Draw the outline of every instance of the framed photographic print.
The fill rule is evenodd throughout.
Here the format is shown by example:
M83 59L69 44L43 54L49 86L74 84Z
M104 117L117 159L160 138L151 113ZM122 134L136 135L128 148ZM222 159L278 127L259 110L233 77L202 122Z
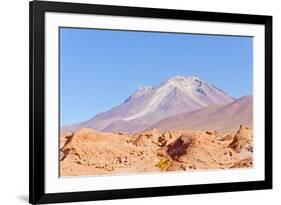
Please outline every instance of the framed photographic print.
M272 189L272 16L145 8L68 3L32 1L30 5L30 204L145 197L265 189Z

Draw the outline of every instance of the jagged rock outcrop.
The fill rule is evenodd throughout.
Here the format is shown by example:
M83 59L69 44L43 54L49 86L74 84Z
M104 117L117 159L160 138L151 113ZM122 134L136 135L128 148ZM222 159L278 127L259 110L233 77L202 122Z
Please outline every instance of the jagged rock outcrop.
M73 134L72 132L62 132L60 138L60 148L62 148L65 144L68 140L69 141L70 138L72 138Z
M74 133L61 133L60 166L60 172L61 176L76 176L135 173L169 171L182 171L195 170L218 169L243 168L248 168L253 167L252 132L250 129L241 125L239 130L235 135L231 134L216 132L208 133L205 131L167 131L162 133L155 129L148 131L138 133L134 135L130 135L123 133L116 133L102 132L84 128Z
M235 135L233 141L228 146L234 150L239 153L244 150L252 152L252 145L253 141L252 130L247 127L248 126L240 125L240 127L236 134Z

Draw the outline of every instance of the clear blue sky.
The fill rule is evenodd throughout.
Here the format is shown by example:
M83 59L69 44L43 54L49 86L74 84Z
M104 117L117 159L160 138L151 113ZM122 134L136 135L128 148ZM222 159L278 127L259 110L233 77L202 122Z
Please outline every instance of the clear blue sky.
M147 32L113 31L109 30L82 29L60 28L60 111L61 125L69 124L86 120L92 117L96 114L107 110L121 103L140 86L145 85L155 85L175 75L195 75L211 83L236 98L246 95L252 95L252 61L253 37L247 37L183 34Z

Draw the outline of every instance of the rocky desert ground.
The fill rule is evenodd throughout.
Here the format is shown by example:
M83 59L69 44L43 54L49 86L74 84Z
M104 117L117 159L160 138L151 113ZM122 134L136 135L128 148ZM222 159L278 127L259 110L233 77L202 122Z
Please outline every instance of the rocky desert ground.
M249 168L253 167L253 138L251 128L244 125L240 125L235 132L231 133L208 130L209 131L179 130L173 131L173 130L162 132L156 129L141 132L133 134L115 133L92 130L94 129L83 128L75 132L62 131L60 138L60 176L83 176L106 175L111 175L133 173L155 172L176 171L188 171L212 169L220 169Z

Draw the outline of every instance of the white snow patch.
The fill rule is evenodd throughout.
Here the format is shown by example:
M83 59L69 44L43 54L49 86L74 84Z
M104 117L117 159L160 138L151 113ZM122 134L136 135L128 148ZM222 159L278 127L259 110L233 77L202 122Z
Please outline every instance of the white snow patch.
M199 83L205 83L198 78L199 77L192 76L186 77L180 76L176 76L174 77L169 79L159 86L155 87L158 89L152 90L154 89L150 87L146 88L140 90L141 93L146 92L145 94L149 92L150 91L155 92L149 103L138 113L129 117L122 119L126 121L127 121L138 118L147 114L157 109L159 104L162 102L165 97L169 95L171 91L175 88L177 88L183 91L183 93L186 93L190 99L190 101L196 102L198 104L202 106L207 106L206 102L201 102L195 94L197 88L199 88Z

